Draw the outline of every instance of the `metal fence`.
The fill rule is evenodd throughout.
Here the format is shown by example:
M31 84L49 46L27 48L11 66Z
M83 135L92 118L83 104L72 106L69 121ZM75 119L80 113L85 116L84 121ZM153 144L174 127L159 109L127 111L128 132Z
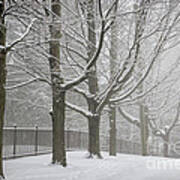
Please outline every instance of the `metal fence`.
M6 158L10 158L24 156L40 154L49 153L52 151L52 129L45 128L41 128L37 126L33 128L24 128L13 126L15 127L8 127L4 128L3 145L3 157ZM67 130L66 132L65 130L65 135L66 149L69 150L87 150L88 146L88 133L86 132L75 131L71 130ZM140 144L134 142L122 140L117 140L117 152L124 153L136 154L140 154ZM102 151L108 151L109 149L109 138L106 136L100 136L101 148Z

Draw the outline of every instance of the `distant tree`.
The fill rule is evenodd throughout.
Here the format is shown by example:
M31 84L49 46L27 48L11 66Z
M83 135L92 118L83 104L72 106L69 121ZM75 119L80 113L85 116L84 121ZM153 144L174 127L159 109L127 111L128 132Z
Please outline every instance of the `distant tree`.
M3 0L4 1L0 1L0 174L1 178L0 179L2 179L4 178L3 171L2 156L3 158L2 153L3 133L3 128L4 120L5 106L6 90L5 92L6 74L6 53L5 49L6 39L6 35L5 20L3 16L5 5L5 1Z
M158 127L157 122L160 119L152 118L154 117L149 117L149 123L150 129L151 129L154 136L162 138L163 146L163 155L164 157L168 157L169 156L170 148L169 149L170 145L170 137L174 129L179 125L180 109L180 102L176 102L179 103L176 106L177 108L175 116L171 121L166 123L167 124L162 127Z
M145 28L147 17L148 13L150 9L148 8L144 8L147 7L150 3L152 1L147 0L143 0L138 3L134 4L137 6L134 6L135 10L140 9L139 13L136 14L135 19L135 37L136 39L140 39L143 35ZM145 156L146 155L148 154L147 146L148 134L148 124L146 116L146 108L144 105L143 99L142 101L139 106L140 106L139 115L141 124L140 128L141 136L141 154ZM137 42L135 55L134 56L138 63L138 74L141 78L143 72L143 68L145 64L144 60L141 60L140 53L140 51L142 51L140 42ZM145 83L141 83L141 84L139 87L139 93L142 93L143 91L144 86L143 84Z
M159 119L155 118L156 117L151 117L151 114L147 113L149 112L147 106L146 109L146 115L148 126L148 131L150 131L151 130L153 135L156 137L158 137L162 138L163 146L163 155L164 157L168 157L169 156L170 138L170 136L173 131L173 129L179 125L179 121L180 107L180 103L178 103L177 107L177 111L174 119L167 123L170 123L163 126L165 127L159 127L157 124ZM126 120L130 123L136 125L140 130L141 126L141 122L140 118L133 117L132 115L128 113L123 109L120 106L118 109L120 113L125 119ZM147 155L148 153L148 147L152 146L150 145L152 144L148 144L148 139L147 142ZM149 137L148 135L147 140Z
M116 63L118 56L118 27L118 23L116 19L113 25L111 26L110 47L110 79L113 78L114 75L116 71L117 61ZM116 156L116 107L114 103L109 103L109 123L110 129L109 148L109 155ZM119 2L118 0L115 6L114 10L112 14L117 19L116 14L118 11L118 2Z

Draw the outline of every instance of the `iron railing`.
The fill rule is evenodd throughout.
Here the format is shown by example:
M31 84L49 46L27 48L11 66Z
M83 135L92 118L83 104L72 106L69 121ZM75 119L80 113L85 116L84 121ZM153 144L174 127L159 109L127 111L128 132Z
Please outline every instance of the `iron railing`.
M13 126L15 127L5 127L3 131L3 155L4 159L32 155L36 155L41 154L48 153L52 152L52 129L48 128L44 128L36 126L33 128L28 128ZM87 150L88 146L88 134L89 133L85 132L70 130L66 130L65 133L65 138L66 150ZM141 147L140 143L130 141L122 139L117 139L116 143L117 151L117 152L121 153L132 154L140 154L141 152ZM109 149L109 137L104 135L100 135L100 141L101 151L108 151ZM151 155L163 155L160 153L156 153L159 152L155 150L155 153ZM172 154L171 157L175 157L178 155L176 154Z

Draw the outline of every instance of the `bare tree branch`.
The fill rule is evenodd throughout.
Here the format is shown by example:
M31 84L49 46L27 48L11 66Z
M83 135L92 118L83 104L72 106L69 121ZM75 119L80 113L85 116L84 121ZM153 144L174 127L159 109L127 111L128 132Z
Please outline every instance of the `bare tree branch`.
M93 115L93 114L87 110L84 110L84 109L80 107L70 103L66 101L66 103L65 103L68 108L70 108L70 109L75 111L86 117L86 118L94 116Z
M140 128L140 124L141 126L140 121L141 120L134 118L136 117L133 117L126 112L120 107L118 107L118 110L123 117L129 122L132 124L133 124Z
M29 25L24 33L21 37L17 39L9 45L7 47L6 45L6 50L7 52L11 50L14 46L23 41L28 34L29 34L31 29L33 25L36 20L37 19L33 19Z

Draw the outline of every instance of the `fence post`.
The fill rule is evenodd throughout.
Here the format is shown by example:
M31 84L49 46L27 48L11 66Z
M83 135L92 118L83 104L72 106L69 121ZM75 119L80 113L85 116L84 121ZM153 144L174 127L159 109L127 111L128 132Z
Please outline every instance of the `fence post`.
M35 129L35 154L39 153L38 152L38 126L36 124Z
M13 154L14 158L16 155L16 151L17 137L17 127L15 123L14 125L14 131L13 144Z

